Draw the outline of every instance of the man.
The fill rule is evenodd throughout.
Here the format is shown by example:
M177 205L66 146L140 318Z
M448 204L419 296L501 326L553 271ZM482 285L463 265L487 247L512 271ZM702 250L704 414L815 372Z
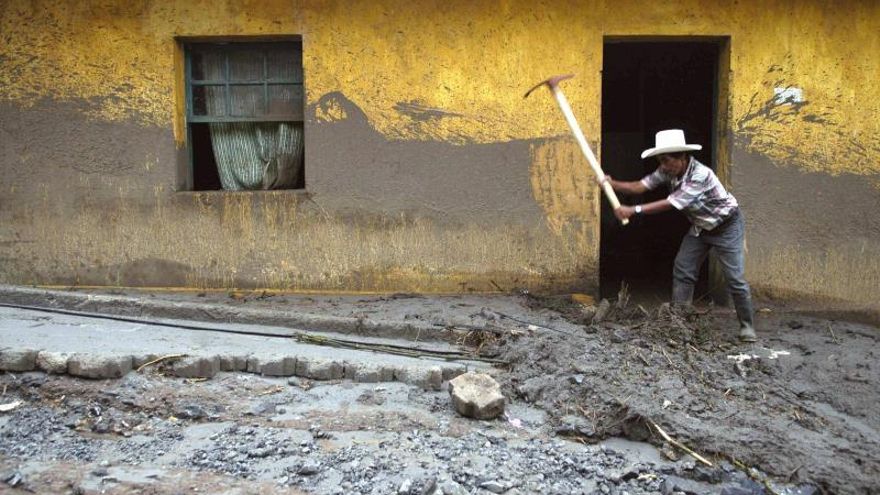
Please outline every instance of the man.
M700 144L687 144L682 129L662 130L656 134L655 147L647 149L641 154L641 158L656 157L659 164L657 170L638 181L617 181L609 176L605 178L617 192L636 196L665 184L670 188L668 198L641 205L623 206L614 211L618 219L626 219L635 215L660 213L674 208L683 212L693 225L683 239L675 260L673 275L673 305L690 305L700 268L710 249L715 249L733 299L740 325L739 339L746 342L756 342L756 336L753 324L753 312L749 285L744 278L744 221L735 198L726 191L712 170L691 157L688 152L702 149Z

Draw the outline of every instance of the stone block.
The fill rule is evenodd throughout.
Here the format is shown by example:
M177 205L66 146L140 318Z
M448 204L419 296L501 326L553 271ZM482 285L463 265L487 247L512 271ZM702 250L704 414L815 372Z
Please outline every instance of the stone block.
M36 360L38 352L31 349L16 349L14 350L3 350L0 354L0 371L6 371L19 372L32 371L36 369Z
M198 378L202 377L211 378L215 376L220 370L220 359L216 356L189 356L176 361L172 365L172 371L174 375L186 378Z
M455 409L461 415L477 419L493 419L504 413L505 398L501 392L499 384L490 376L486 374L469 372L459 376L449 382L449 392Z
M406 367L395 370L395 380L420 387L427 390L440 390L443 382L442 373L442 369L438 366L432 367Z
M344 367L342 362L323 358L307 357L298 357L296 365L296 375L302 377L317 380L335 380L342 379L344 375Z
M64 374L68 372L68 361L70 357L70 353L52 352L40 351L36 358L36 364L37 368L51 374Z
M68 374L76 376L99 379L104 378L119 378L131 371L133 359L130 355L81 354L73 354L68 361Z
M224 355L219 357L220 369L222 371L236 372L241 371L248 371L248 360L247 356L235 355Z
M296 374L297 358L290 356L273 356L265 359L261 364L259 373L268 376L293 376ZM250 368L250 359L249 361L249 370Z

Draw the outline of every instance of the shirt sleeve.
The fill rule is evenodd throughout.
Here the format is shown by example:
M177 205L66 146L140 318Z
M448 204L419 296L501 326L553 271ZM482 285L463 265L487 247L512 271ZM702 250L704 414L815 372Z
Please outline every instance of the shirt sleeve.
M649 190L653 190L662 185L669 182L669 178L658 169L641 179L641 183Z

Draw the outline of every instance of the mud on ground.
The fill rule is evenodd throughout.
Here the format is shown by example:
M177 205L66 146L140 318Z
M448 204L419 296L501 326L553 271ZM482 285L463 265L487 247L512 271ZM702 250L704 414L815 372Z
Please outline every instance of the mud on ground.
M433 494L624 493L642 495L657 493L668 477L681 485L694 471L693 462L670 463L647 445L617 440L615 447L584 445L548 436L544 412L520 403L508 405L508 416L495 421L474 421L456 415L445 392L426 391L403 383L361 384L345 381L323 382L263 377L239 373L223 373L211 380L186 380L154 373L131 373L118 380L89 380L33 373L0 375L3 403L14 398L23 404L0 416L0 493L50 493L85 495L210 493L215 494L311 493L344 494ZM749 480L730 468L720 473L728 487L748 486Z
M582 332L549 329L526 336L508 336L495 342L490 353L512 362L508 373L498 376L507 394L530 402L549 412L560 431L590 441L616 435L653 442L671 455L683 452L664 439L655 424L673 439L713 462L724 459L744 469L756 467L782 482L809 483L828 493L874 494L880 485L880 417L876 413L880 392L880 371L877 364L879 329L864 325L779 314L765 308L757 314L758 344L740 344L736 339L736 320L731 312L711 311L680 313L664 305L650 311L627 302L625 293L619 302L597 309L608 312L596 319L595 308L572 304L569 299L529 297L529 305L557 309L570 321L584 324Z
M246 374L222 374L208 382L134 373L116 381L92 381L34 373L0 375L0 405L22 399L21 406L0 416L0 487L16 493L390 493L408 486L411 494L445 485L457 493L670 493L719 493L721 486L751 488L725 493L811 493L784 489L809 483L828 493L875 493L880 483L880 420L874 411L880 392L876 359L878 330L874 327L763 310L758 316L759 344L744 346L735 340L736 322L732 312L715 310L682 315L665 308L642 308L623 297L609 305L603 316L566 298L524 297L499 304L493 298L454 303L406 296L407 305L392 306L393 298L359 298L352 303L316 301L316 312L393 319L431 319L441 326L451 323L491 329L470 334L467 342L480 352L507 360L511 364L494 372L510 399L507 418L481 423L456 416L445 392L425 391L401 384L362 384L270 379ZM592 444L616 435L651 442L676 461L652 459L643 453L630 457ZM720 468L700 471L692 456L662 437L656 426ZM264 305L286 307L288 302L268 299ZM560 442L555 434L575 441Z

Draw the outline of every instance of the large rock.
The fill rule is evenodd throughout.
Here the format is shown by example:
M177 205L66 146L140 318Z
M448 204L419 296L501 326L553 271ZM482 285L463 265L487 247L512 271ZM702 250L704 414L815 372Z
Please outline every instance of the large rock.
M478 373L465 373L449 382L449 391L455 410L464 416L479 419L492 419L502 414L505 406L505 398L502 394L498 383L490 375Z

